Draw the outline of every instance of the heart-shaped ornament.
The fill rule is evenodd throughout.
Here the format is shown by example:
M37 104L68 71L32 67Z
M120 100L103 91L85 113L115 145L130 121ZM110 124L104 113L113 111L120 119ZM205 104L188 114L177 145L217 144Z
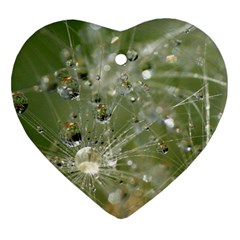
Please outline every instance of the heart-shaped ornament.
M136 211L159 193L190 165L208 143L222 115L227 95L227 76L224 62L218 49L209 37L193 25L178 20L164 19L150 21L121 32L75 20L63 21L51 24L34 33L26 42L17 56L12 75L12 94L15 108L19 118L27 134L48 160L74 184L107 212L119 218L127 217Z

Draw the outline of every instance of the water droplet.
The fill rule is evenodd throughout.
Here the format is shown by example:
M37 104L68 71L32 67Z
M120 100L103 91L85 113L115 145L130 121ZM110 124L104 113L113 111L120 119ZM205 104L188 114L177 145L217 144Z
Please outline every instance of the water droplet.
M168 55L170 56L166 56L166 62L172 64L176 63L177 61L177 56L173 55Z
M167 154L169 149L168 148L167 144L165 142L161 141L157 143L157 146L156 151L162 154Z
M115 58L115 61L117 65L124 65L127 61L127 56L126 58L125 54L120 54L122 53L118 54L117 54Z
M71 147L75 147L79 145L80 145L81 141L82 141L82 137L80 131L80 124L77 122L65 122L60 132L60 138L63 143L67 146Z
M61 60L62 59L65 63L66 60L71 58L71 51L69 49L65 48L63 48L60 53Z
M152 76L152 70L148 69L142 71L142 76L144 80L147 80L151 78Z
M91 87L93 85L92 82L93 81L88 80L84 82L84 85L88 87Z
M28 100L26 96L21 92L13 92L12 95L15 109L18 115L19 115L23 114L26 110L28 106Z
M130 100L132 103L136 102L137 99L135 97L131 97Z
M96 76L96 80L98 81L102 78L101 77L98 73Z
M41 76L40 83L40 87L41 91L46 92L50 92L54 91L57 87L57 83L56 78L52 75L48 74L50 75L46 75L42 77Z
M151 182L152 180L152 176L148 175L145 174L145 176L144 174L142 180L147 183Z
M182 43L182 41L178 39L174 41L174 44L176 47L181 45Z
M132 169L135 170L136 170L138 166L136 166L138 165L134 163L133 165L132 163Z
M79 85L77 80L71 76L69 74L66 70L67 69L65 69L55 72L55 75L59 82L58 81L57 93L64 99L72 99L70 100L76 99L78 100L80 96L80 85Z
M196 99L200 100L204 100L204 91L202 90L198 91L194 94L194 95Z
M128 80L128 75L126 73L122 73L124 74L121 74L120 78L123 82L124 81Z
M128 166L132 166L133 162L132 160L128 160L127 163Z
M74 112L70 114L70 118L73 119L77 119L78 115L76 112Z
M88 71L86 66L85 66L84 62L80 60L71 59L66 62L66 66L69 73L73 78L80 80L87 80L88 75Z
M120 204L122 202L122 198L123 194L121 189L118 189L110 193L108 197L108 201L112 204Z
M175 124L174 119L168 116L163 120L165 125L169 128L171 129L174 128Z
M104 65L103 70L104 68L104 71L108 72L109 70L110 72L111 68L109 65Z
M66 61L66 67L69 68L77 68L79 66L79 62L74 60L75 59L70 59Z
M192 150L192 146L191 142L187 139L182 139L179 144L179 148L183 151L186 152L190 152Z
M95 119L100 123L108 123L111 117L111 114L107 108L105 104L98 104L96 107L96 112Z
M42 92L41 87L40 89L40 85L37 85L33 86L33 91L38 92Z
M139 120L135 114L133 117L132 115L132 122L134 123L138 123L139 121Z
M145 91L149 91L149 86L145 83L141 81L138 81L138 82L141 88L142 87Z
M138 59L138 55L137 51L133 50L128 50L127 53L127 59L130 61L136 61Z
M63 161L59 158L56 159L55 158L53 162L55 166L56 164L56 166L61 168L64 164L64 161Z
M111 41L111 44L114 44L119 41L119 37L118 36L114 36Z
M97 104L99 104L100 103L102 99L98 92L93 92L92 95L92 103Z
M119 94L123 95L127 95L134 90L133 89L131 82L130 84L130 81L127 80L128 79L127 75L123 75L125 76L120 76L123 77L119 79L121 79L121 84L119 88L118 89ZM123 78L123 79L127 79L126 80L122 80L122 79Z
M75 167L80 171L86 174L96 175L99 171L99 164L102 160L101 154L97 151L91 147L83 147L85 148L81 148L76 154L74 159L75 163Z
M37 130L41 135L44 131L43 128L41 126L37 126Z
M179 126L177 126L175 127L175 131L178 135L181 131L181 130Z
M149 138L150 142L156 142L157 138L156 140L156 136L152 135L150 135Z

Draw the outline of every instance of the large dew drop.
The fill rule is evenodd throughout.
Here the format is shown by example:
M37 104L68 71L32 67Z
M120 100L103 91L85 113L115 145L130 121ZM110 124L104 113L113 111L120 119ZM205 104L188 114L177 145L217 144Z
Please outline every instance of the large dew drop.
M77 152L75 156L75 166L77 169L78 170L86 174L91 174L93 175L98 173L99 171L99 166L102 158L101 157L100 153L93 148L91 147L84 147Z

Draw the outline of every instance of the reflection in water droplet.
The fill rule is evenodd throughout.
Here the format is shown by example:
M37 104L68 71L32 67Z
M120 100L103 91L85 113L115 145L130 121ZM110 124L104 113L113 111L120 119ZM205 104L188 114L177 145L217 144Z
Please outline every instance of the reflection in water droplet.
M173 55L170 55L166 57L166 62L172 64L176 63L177 61L177 56Z
M15 109L18 115L19 115L23 114L26 110L28 106L28 100L26 96L21 92L13 92L12 95Z
M127 53L127 59L130 61L136 61L138 59L138 55L137 51L133 50L128 50Z
M100 123L108 123L111 117L111 114L107 108L105 104L98 104L96 108L96 110L95 119Z
M80 145L81 141L82 141L82 137L80 131L80 124L77 122L66 122L63 126L61 130L60 131L60 138L63 143L67 146L71 147L75 147L79 145Z
M157 146L156 151L162 154L167 154L169 149L168 148L167 144L165 142L161 141L157 143Z

